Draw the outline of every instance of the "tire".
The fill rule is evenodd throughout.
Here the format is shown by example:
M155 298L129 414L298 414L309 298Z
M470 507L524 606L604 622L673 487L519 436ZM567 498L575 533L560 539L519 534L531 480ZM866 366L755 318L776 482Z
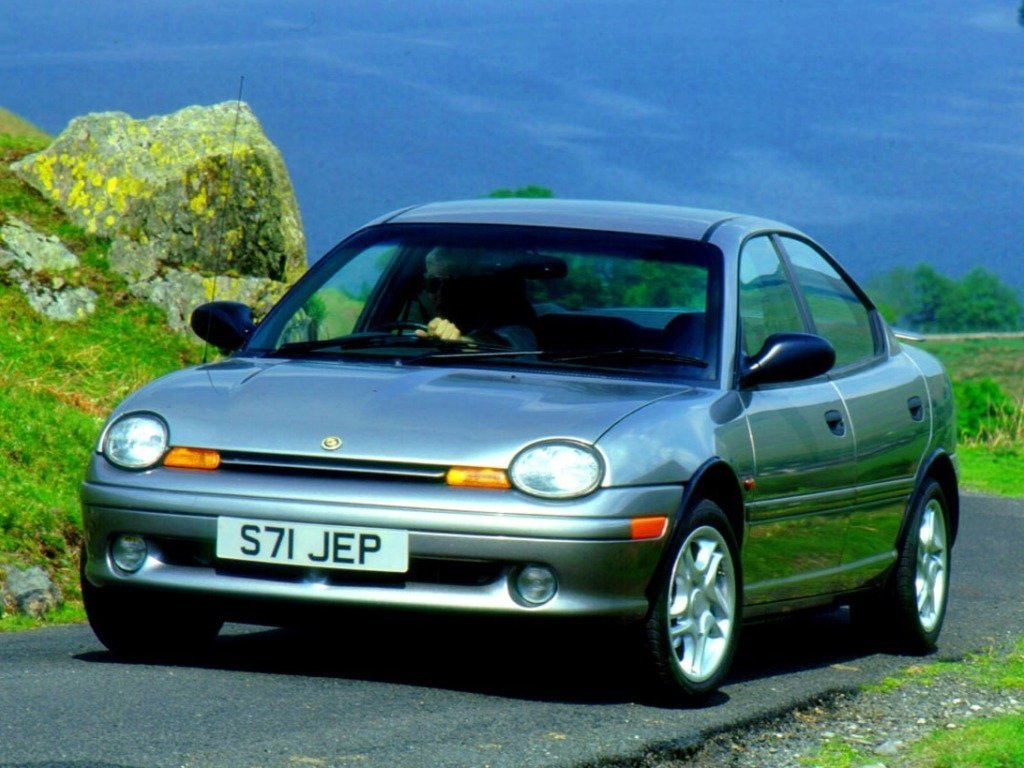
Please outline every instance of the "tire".
M128 590L112 587L96 587L84 575L85 552L82 558L81 586L83 602L89 623L95 635L106 648L115 655L124 658L158 658L187 656L201 651L211 645L224 623L212 610L192 600L159 592Z
M948 504L941 487L934 479L927 478L915 498L906 531L898 549L898 558L892 576L880 594L862 598L851 606L852 617L873 634L883 633L883 638L896 652L919 655L934 650L945 618L950 574L950 538Z
M888 598L891 608L897 640L905 651L912 653L925 653L934 649L943 625L947 604L950 570L950 546L948 505L941 487L935 480L929 478L922 487L899 553L899 558Z
M712 501L705 499L697 502L687 517L665 568L659 571L657 595L645 623L646 657L651 667L657 691L674 699L694 703L704 700L715 692L729 671L738 641L742 602L742 583L739 558L732 529L720 507Z

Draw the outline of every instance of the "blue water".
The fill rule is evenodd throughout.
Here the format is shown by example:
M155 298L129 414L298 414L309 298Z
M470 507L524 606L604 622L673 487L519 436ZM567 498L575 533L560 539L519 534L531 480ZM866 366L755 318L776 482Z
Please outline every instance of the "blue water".
M980 264L1024 288L1019 249L1024 213L1024 29L1018 23L1018 0L858 0L762 0L756 3L731 0L405 0L242 0L214 3L190 0L0 2L0 103L54 133L86 111L122 110L139 117L233 99L244 75L244 95L285 157L300 202L311 261L353 228L392 208L429 200L481 196L496 188L536 184L552 188L559 197L617 198L713 207L760 214L798 225L827 246L861 280L886 269L926 261L952 277Z

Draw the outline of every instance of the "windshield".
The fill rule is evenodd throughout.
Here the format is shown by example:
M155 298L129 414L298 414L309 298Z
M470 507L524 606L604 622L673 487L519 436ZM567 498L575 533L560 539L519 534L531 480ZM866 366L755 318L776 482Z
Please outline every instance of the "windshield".
M314 266L257 328L245 352L255 354L381 358L405 364L434 364L461 361L484 365L584 368L710 380L717 377L721 294L721 255L717 248L705 243L655 236L518 226L435 224L372 226L341 244Z

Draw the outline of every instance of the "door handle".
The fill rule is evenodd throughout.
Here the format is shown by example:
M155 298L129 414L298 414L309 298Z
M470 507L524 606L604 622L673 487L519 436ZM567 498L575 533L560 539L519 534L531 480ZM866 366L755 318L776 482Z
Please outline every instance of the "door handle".
M842 414L836 410L830 410L825 413L825 419L831 432L838 436L843 436L845 433L845 424Z
M917 396L912 396L907 400L908 409L913 420L916 421L922 421L924 417L924 408L921 398Z

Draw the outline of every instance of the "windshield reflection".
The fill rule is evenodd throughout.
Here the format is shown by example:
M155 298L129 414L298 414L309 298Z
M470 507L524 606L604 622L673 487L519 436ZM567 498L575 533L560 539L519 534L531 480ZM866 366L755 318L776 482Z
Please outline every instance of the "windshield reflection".
M411 364L458 361L476 364L589 368L704 379L717 377L721 297L721 253L710 244L659 237L528 227L443 224L382 226L365 229L333 250L304 277L257 328L246 352L279 356L320 355L382 357Z

